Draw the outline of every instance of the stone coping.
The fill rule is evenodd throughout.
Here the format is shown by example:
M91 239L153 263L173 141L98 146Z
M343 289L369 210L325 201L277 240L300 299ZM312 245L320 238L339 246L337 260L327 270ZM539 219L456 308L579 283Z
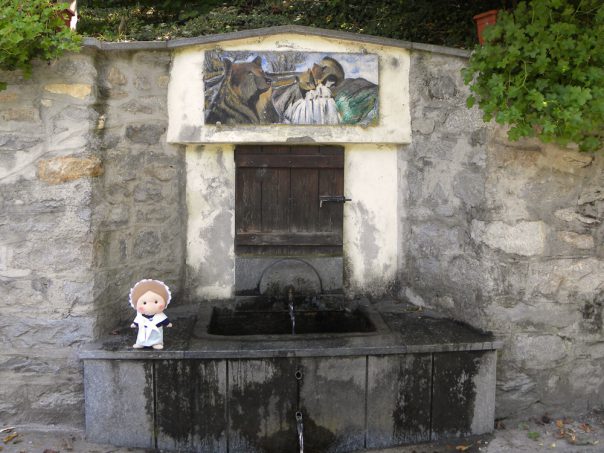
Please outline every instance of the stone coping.
M168 314L176 327L164 330L166 350L136 350L131 347L136 333L125 327L115 335L85 346L79 353L80 360L111 360L224 359L244 359L272 357L319 357L380 355L466 351L484 351L501 349L503 343L490 334L454 320L449 319L432 312L420 311L410 305L386 303L375 305L366 300L353 302L367 311L377 330L369 333L279 335L225 336L208 334L207 329L214 305L202 304L179 307ZM224 309L225 303L219 306Z
M280 34L298 34L302 36L317 36L326 38L409 49L465 58L470 57L471 51L467 50L435 45L411 42L388 38L362 34L295 25L280 26L263 28L188 38L177 38L172 40L160 41L105 42L91 37L84 38L83 46L108 51L168 50L192 46L217 43Z

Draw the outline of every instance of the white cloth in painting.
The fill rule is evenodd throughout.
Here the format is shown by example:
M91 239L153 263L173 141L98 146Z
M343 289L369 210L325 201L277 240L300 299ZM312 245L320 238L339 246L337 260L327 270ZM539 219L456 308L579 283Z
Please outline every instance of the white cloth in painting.
M148 347L158 344L163 344L163 327L158 327L158 324L167 319L166 315L162 313L156 314L152 318L148 318L139 312L133 322L138 325L138 332L136 344Z
M299 99L288 107L284 113L284 118L286 123L295 124L339 124L341 121L340 116L337 110L335 101L329 88L321 84L315 89L307 92L304 99Z

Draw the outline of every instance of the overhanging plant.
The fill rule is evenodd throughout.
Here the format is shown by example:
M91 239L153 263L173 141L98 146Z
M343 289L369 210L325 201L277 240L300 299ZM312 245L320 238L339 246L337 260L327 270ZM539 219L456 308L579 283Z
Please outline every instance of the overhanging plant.
M469 85L472 93L466 102L469 108L477 101L487 122L494 118L497 123L510 125L508 136L510 140L535 136L545 143L554 142L564 146L574 142L584 151L601 150L604 146L604 2L600 0L533 0L529 3L520 2L513 12L500 11L496 24L485 29L485 45L477 47L471 55L468 67L463 70L464 82Z
M70 6L66 3L57 3L46 0L0 0L0 70L22 70L25 77L30 77L32 69L31 61L36 58L46 60L52 60L68 51L79 51L81 38L65 26L63 13ZM0 80L0 90L6 89L6 83Z

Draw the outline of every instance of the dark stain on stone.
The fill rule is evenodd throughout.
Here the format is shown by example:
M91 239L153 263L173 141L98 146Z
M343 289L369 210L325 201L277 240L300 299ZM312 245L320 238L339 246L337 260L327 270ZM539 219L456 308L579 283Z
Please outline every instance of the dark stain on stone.
M153 395L154 391L154 375L153 364L150 360L144 363L145 384L144 386L143 393L145 401L145 411L149 420L151 421L151 427L155 419L155 407Z
M423 312L396 313L383 312L382 316L390 328L394 331L401 332L403 343L409 345L432 344L447 343L447 344L470 343L481 343L494 341L494 335L490 332L483 331L460 321L447 318L431 316L427 313Z
M205 451L222 451L226 441L226 403L225 362L214 360L196 360L186 361L166 360L156 362L155 366L158 443L159 447L170 446L181 448L201 448Z
M398 356L399 362L398 373L394 376L396 393L395 408L392 413L393 437L397 443L410 443L425 442L430 440L430 410L432 359L431 354Z
M593 302L586 302L580 309L582 316L582 320L581 324L583 328L586 332L592 333L596 333L602 330L603 323L602 320L602 301L598 300Z
M443 439L445 438L470 435L474 412L474 405L476 394L474 378L478 372L480 359L484 353L476 352L459 352L455 353L434 353L432 408L432 440Z
M229 360L229 388L230 448L234 451L260 451L270 453L298 452L295 414L297 403L297 382L295 377L296 361L289 359L264 359L260 360Z

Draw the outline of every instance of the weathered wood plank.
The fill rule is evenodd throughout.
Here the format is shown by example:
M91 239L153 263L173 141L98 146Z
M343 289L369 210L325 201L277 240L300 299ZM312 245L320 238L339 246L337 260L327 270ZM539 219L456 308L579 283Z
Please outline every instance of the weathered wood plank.
M319 204L318 191L318 171L315 169L300 169L296 168L291 170L291 190L292 206L290 228L290 232L317 232Z
M156 394L157 447L161 449L215 453L227 452L226 386L226 360L166 360L155 362Z
M275 232L288 232L289 228L290 206L289 200L290 196L290 170L286 168L269 168L262 184L262 203L261 207L262 215L262 224L261 231L266 233Z
M425 442L430 440L431 381L432 367L432 354L410 354L404 355L369 356L368 361L367 424L367 448L382 448L396 445Z
M236 245L257 245L255 246L270 245L301 246L336 246L342 244L342 236L337 233L237 233L235 240Z
M342 168L344 163L343 156L321 155L302 155L246 154L242 155L236 154L236 164L237 168L247 168L251 167L256 168L260 167L277 168Z
M255 169L238 169L236 176L236 200L235 219L237 232L261 232L262 220L261 214L262 186L257 176Z
M336 232L342 235L343 223L343 208L341 203L328 202L323 204L319 211L319 215L317 227L318 231ZM332 195L343 195L344 186L343 181L343 169L319 169L319 196Z

